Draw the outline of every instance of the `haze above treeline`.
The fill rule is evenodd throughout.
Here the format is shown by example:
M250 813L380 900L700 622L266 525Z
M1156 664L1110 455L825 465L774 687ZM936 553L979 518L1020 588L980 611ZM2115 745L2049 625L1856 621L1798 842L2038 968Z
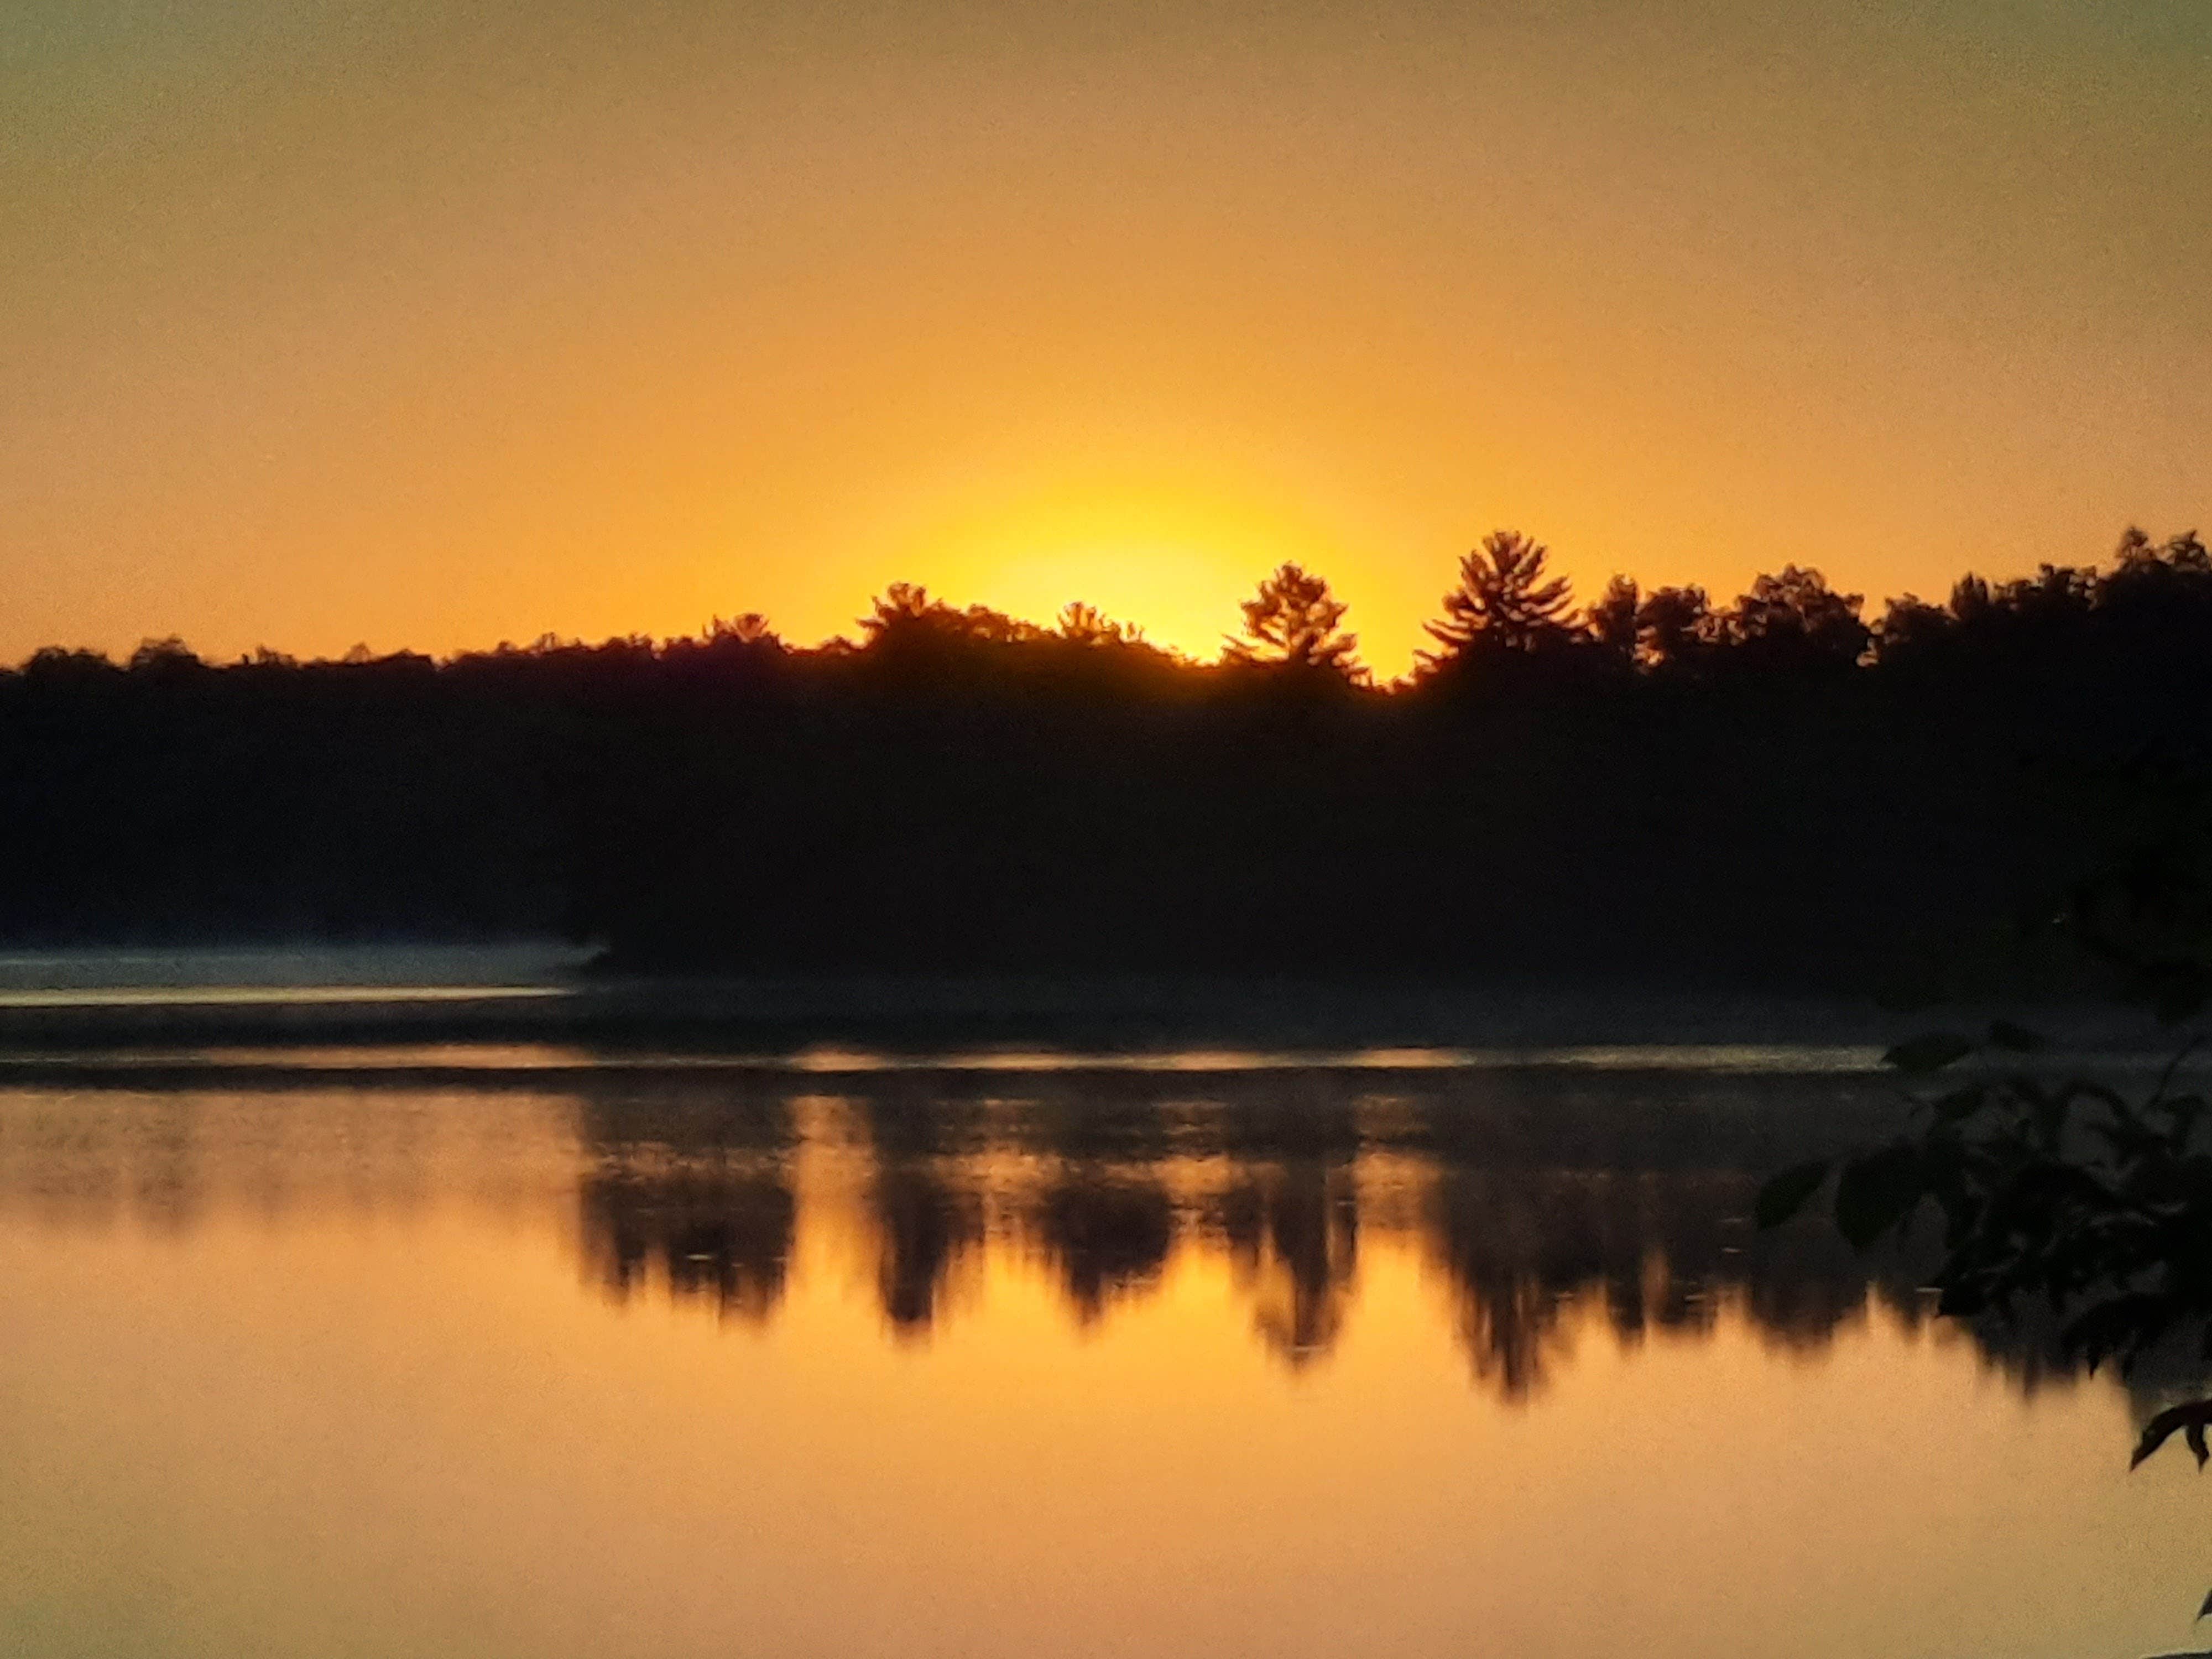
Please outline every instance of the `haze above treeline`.
M745 615L694 638L302 665L268 654L222 669L155 643L125 666L57 650L0 677L0 936L21 941L571 935L635 969L935 973L1125 970L1649 978L1862 989L2013 951L2083 878L2107 866L2212 768L2212 556L2197 537L2127 533L2112 559L1995 583L1964 576L1942 604L1899 599L1873 620L1813 571L1787 565L1723 606L1694 589L1614 583L1579 607L1533 540L1501 531L1466 555L1413 677L1387 690L1364 685L1346 611L1321 577L1286 563L1262 580L1219 665L1188 664L1079 605L1046 629L896 586L874 601L856 642L794 651Z

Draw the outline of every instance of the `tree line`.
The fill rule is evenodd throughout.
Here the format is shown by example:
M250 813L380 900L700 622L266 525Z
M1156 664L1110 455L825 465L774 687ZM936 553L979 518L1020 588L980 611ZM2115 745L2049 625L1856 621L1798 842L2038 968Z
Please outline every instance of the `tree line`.
M1376 686L1325 579L1287 563L1262 580L1218 662L1193 662L1079 601L1044 626L896 584L872 601L854 638L798 648L750 613L677 641L556 641L434 659L412 653L303 663L269 652L216 665L168 640L117 663L88 653L43 650L0 678L0 933L17 941L205 937L462 937L567 931L636 968L927 971L1101 969L1700 975L1861 986L2016 931L2061 884L2133 831L2130 769L2203 765L2212 671L2212 559L2197 537L2126 535L2112 559L1996 583L1966 575L1941 604L1904 596L1876 617L1812 569L1788 565L1731 601L1619 577L1580 606L1540 543L1501 530L1464 556L1413 673Z

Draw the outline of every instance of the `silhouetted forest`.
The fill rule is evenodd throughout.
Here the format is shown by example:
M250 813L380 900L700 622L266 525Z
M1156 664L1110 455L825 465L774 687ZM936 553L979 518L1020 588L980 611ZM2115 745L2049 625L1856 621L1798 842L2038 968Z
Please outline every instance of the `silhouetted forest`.
M1468 555L1430 629L1434 647L1403 683L1373 685L1325 580L1288 564L1264 581L1219 663L1193 663L1078 603L1047 628L894 586L844 641L794 649L752 615L683 641L539 644L461 656L204 663L175 641L148 644L127 662L46 650L0 679L0 934L13 941L567 935L600 941L628 968L756 971L1261 970L1279 974L1644 975L1856 986L1998 939L2131 831L2134 807L2113 780L2143 761L2199 769L2212 735L2212 558L2197 538L2127 536L2113 560L1996 584L1966 576L1942 604L1897 599L1880 615L1793 564L1727 604L1690 586L1645 590L1621 577L1579 609L1536 543L1502 532Z

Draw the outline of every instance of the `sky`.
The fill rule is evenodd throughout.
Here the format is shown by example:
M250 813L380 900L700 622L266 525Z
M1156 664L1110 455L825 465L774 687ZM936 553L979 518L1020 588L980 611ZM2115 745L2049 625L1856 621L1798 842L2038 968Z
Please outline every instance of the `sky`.
M541 635L675 635L752 609L802 642L843 631L893 580L1042 619L1078 597L1209 655L1261 574L1291 558L1329 577L1379 671L1404 668L1463 550L1501 526L1537 535L1586 596L1616 570L1735 594L1757 571L1808 562L1870 599L2108 555L2123 528L2212 527L2212 15L2206 0L1862 0L1852 3L932 0L10 0L0 42L0 659L55 642L118 651L176 634L204 653L471 648Z

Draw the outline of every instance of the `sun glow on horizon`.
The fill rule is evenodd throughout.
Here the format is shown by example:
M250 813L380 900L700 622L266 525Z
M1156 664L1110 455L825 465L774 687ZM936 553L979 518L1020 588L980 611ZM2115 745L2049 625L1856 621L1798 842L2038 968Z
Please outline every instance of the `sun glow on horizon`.
M1141 628L1148 642L1210 661L1240 626L1239 604L1267 574L1288 559L1319 571L1353 602L1370 598L1362 578L1370 564L1350 517L1250 465L1204 466L1194 452L1176 464L1129 469L1117 477L1053 471L1042 455L1030 480L994 476L963 480L958 495L915 507L886 539L902 550L884 567L886 580L913 580L953 605L979 604L1049 627L1066 604L1080 599L1121 623ZM1386 659L1394 654L1379 604L1375 617L1352 618L1382 623Z
M2211 489L2212 315L2202 303L2212 14L2205 7L1933 9L1901 0L1840 9L1434 8L1030 6L805 8L365 4L342 27L295 0L195 9L31 2L0 169L1 467L9 599L0 655L179 635L203 653L484 650L501 640L687 635L712 616L757 611L794 644L844 635L890 581L1044 623L1079 599L1209 659L1262 575L1288 559L1328 579L1377 675L1408 666L1461 553L1501 526L1535 535L1586 601L1613 571L1732 596L1758 571L1809 564L1873 605L2109 552L2121 527L2196 524Z

